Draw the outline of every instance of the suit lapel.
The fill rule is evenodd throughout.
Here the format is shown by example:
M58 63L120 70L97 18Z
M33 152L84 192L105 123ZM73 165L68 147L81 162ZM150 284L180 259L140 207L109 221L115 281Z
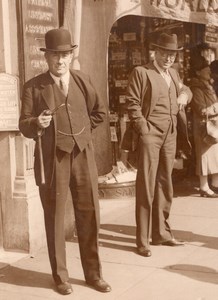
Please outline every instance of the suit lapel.
M159 90L158 85L162 83L160 83L160 78L162 78L160 74L156 68L155 68L153 64L149 64L149 69L145 70L147 71L147 75L149 82L150 80L151 88L151 102L149 114L152 112L156 104L157 100L159 97Z
M53 84L55 84L52 78L49 73L48 71L43 78L41 85L42 89L41 94L49 109L52 110L55 108L55 100L53 88Z
M169 71L169 72L174 83L176 87L177 95L177 97L179 93L179 89L178 80L179 80L177 75L174 69L170 68Z

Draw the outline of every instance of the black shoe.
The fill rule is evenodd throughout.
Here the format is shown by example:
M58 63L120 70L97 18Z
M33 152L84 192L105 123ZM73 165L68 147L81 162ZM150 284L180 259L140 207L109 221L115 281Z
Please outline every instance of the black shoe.
M137 249L137 253L142 256L146 257L150 257L152 254L150 249L146 247L140 247L138 248Z
M106 282L102 279L97 279L99 280L86 280L86 282L87 284L95 289L100 292L107 293L105 292L110 292L111 290L111 286Z
M218 194L215 193L213 189L214 188L210 188L212 189L214 193L212 194L208 193L208 191L206 191L200 190L200 196L202 197L213 198L217 198L218 196Z
M184 241L179 241L173 238L173 239L167 241L161 242L152 242L152 245L161 245L174 247L175 246L184 246L185 242L184 244Z
M67 295L72 293L73 291L71 284L69 282L66 282L56 285L57 289L58 292L63 295Z

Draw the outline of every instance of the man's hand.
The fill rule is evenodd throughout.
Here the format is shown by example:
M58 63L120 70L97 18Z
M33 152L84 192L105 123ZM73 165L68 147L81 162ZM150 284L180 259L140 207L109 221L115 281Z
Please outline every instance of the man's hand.
M182 93L178 96L177 101L177 103L180 111L181 110L186 106L188 102L188 98L187 94L183 93Z
M38 117L37 119L37 123L38 127L44 129L42 128L47 128L49 126L52 119L52 116L50 111L49 110L44 110Z

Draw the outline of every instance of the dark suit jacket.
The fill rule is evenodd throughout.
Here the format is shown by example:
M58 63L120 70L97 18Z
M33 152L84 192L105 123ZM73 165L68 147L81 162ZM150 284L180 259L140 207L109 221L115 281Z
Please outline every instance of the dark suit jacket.
M23 90L22 99L21 115L19 121L19 129L26 137L35 139L36 143L35 154L35 163L34 167L36 180L36 184L40 184L40 172L38 144L38 137L37 139L38 128L36 121L37 117L46 109L52 110L56 107L52 84L55 82L47 71L46 73L41 74L25 83ZM81 152L92 139L91 131L99 125L104 119L106 115L106 109L103 103L99 98L88 76L79 71L71 71L71 74L83 93L86 100L86 106L81 106L80 99L75 98L75 101L72 113L73 125L73 132L79 132L85 126L85 130L81 134L74 137L75 140ZM56 146L56 115L53 115L53 119L49 127L43 130L42 139L42 148L44 160L45 176L46 183L50 185L54 171L54 167Z
M131 142L133 152L137 146L138 135L142 135L148 133L148 127L147 120L149 116L153 110L159 98L159 93L160 75L158 71L155 67L153 63L150 63L145 66L139 66L135 68L130 75L126 98L127 100L127 106L129 114L130 119L132 123L135 133L132 134L135 141ZM178 124L179 134L181 134L185 140L185 144L184 147L190 151L190 143L188 139L188 135L186 118L185 111L183 110L178 113ZM177 96L184 91L188 94L190 102L191 100L192 94L189 88L182 84L180 80L179 76L176 70L170 67L169 72L176 87L177 92ZM125 139L122 144L126 144Z

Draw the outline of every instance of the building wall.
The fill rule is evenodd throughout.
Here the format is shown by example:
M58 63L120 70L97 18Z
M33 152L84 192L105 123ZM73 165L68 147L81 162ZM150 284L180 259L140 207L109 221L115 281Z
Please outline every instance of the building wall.
M1 209L0 224L0 247L7 250L17 250L21 251L34 252L45 244L44 221L41 206L38 195L38 190L35 184L33 169L29 167L28 160L27 149L32 146L28 140L21 136L18 130L11 131L3 130L0 133L0 147L1 151L0 160L1 173L0 180L0 205ZM0 18L1 22L0 31L0 56L1 60L0 67L0 73L6 73L17 78L19 83L19 61L18 44L22 42L22 37L18 35L17 7L18 1L14 0L8 1L0 0ZM20 92L18 83L17 98L19 102L21 92Z

